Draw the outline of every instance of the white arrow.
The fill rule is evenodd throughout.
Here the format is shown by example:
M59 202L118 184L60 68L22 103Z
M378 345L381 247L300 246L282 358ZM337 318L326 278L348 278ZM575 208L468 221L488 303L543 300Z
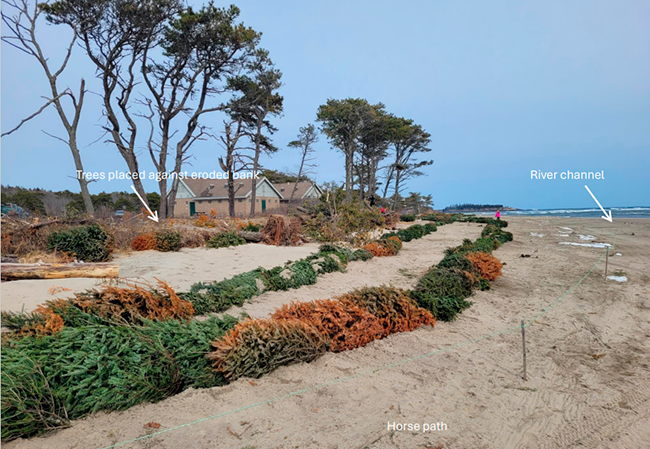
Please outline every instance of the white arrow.
M606 211L596 198L589 188L585 184L585 187L595 201L603 212L604 216L600 217L610 222L612 222L612 215L611 211Z
M160 221L159 220L157 212L152 212L151 210L137 191L133 185L132 184L132 189L146 208L150 215L150 216L146 217L156 222Z

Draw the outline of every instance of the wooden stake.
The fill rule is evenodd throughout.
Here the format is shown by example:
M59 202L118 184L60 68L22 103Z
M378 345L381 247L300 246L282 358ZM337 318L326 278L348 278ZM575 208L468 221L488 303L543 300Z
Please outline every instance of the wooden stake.
M527 382L527 375L526 356L526 350L525 335L525 331L524 320L521 320L522 341L523 349L523 380Z
M608 266L609 252L609 248L607 248L606 253L606 259L605 276L605 280L607 280L608 270Z

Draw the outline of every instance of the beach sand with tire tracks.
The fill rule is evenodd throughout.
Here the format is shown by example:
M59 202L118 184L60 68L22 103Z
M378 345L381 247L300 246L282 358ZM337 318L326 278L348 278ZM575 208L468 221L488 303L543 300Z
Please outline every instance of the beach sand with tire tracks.
M440 447L449 448L639 448L649 441L650 383L647 376L650 362L650 220L616 220L611 224L599 219L576 219L505 217L515 238L493 253L504 262L503 273L489 291L477 292L469 299L475 303L454 321L395 335L351 351L326 354L311 363L283 367L257 380L240 379L227 386L200 390L191 389L155 404L141 404L123 412L99 413L73 423L72 427L47 436L6 443L6 448L103 448L157 432L143 425L155 421L166 432L119 447L146 448L386 448ZM351 263L346 273L332 273L318 278L317 284L290 291L266 293L230 313L245 311L255 317L267 317L279 304L331 297L365 285L390 284L408 289L428 267L442 258L444 248L479 237L482 225L456 222L418 240L406 243L398 256ZM594 235L595 242L612 244L608 265L609 274L624 273L627 283L604 280L604 249L559 244L563 242L582 242L580 235ZM387 430L387 423L445 423L448 429L425 432ZM539 319L526 328L528 382L522 379L521 320ZM228 260L231 270L246 271L252 267L237 268ZM176 274L191 279L191 271ZM184 425L217 415L222 415L191 425Z

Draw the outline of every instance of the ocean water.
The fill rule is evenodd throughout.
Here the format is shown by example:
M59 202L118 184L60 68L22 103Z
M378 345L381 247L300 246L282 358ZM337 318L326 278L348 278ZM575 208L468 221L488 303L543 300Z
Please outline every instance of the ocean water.
M565 208L563 209L524 209L516 211L502 211L501 213L504 218L508 216L544 216L574 218L586 218L601 217L603 214L599 208ZM605 207L605 210L611 210L613 218L650 218L650 207ZM475 215L487 215L492 216L496 212L482 212Z

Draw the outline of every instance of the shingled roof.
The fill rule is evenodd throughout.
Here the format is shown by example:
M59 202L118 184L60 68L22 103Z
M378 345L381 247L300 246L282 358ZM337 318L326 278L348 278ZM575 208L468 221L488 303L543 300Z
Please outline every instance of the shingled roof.
M228 199L228 181L224 179L196 179L186 178L180 181L185 184L193 194L193 198ZM252 194L252 179L235 179L235 199L246 198ZM262 178L257 181L258 188L262 183L267 183L273 188L280 198L284 197L275 186L266 178Z
M304 181L298 183L295 190L294 199L302 199L313 185L320 193L320 189L316 185L309 181ZM280 192L284 199L291 199L291 192L295 185L294 181L288 183L275 183L274 185L276 189Z

